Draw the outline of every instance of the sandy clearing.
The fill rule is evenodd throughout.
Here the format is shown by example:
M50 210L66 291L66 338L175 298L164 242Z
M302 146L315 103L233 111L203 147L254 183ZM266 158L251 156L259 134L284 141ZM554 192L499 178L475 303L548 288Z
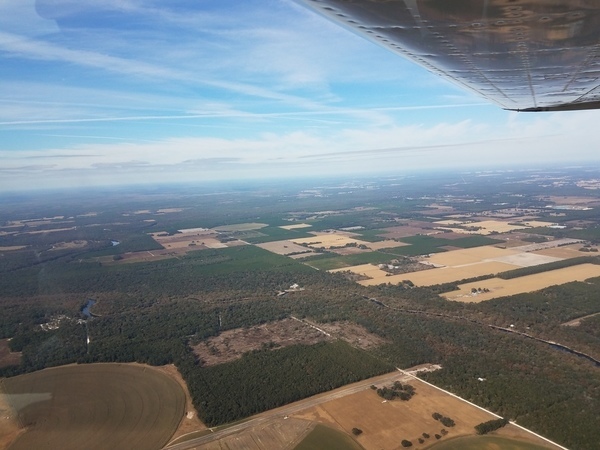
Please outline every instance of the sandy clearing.
M425 261L438 266L449 266L453 267L468 264L472 264L481 262L485 260L491 260L517 254L520 252L509 249L505 249L492 246L484 246L457 250L434 254L428 257Z
M278 241L256 244L256 246L277 254L286 256L292 253L300 254L300 251L302 256L307 256L310 254L314 254L314 250L297 244L291 241L287 240L281 240L283 241Z
M370 277L374 279L384 278L387 276L388 272L378 268L377 266L370 264L363 264L354 266L337 269L330 270L331 273L342 272L349 271L357 274L366 276ZM364 281L369 281L368 279ZM380 284L379 282L375 284Z
M64 231L68 231L76 229L75 225L74 227L64 228L59 228L46 230L30 231L21 233L24 234L32 234L30 235L37 234L41 234L57 232Z
M312 225L303 223L299 224L297 224L281 226L278 227L287 230L300 229L304 228L308 228L312 227Z
M516 278L507 280L496 278L460 285L458 291L454 291L442 294L442 296L450 300L472 303L475 303L496 298L528 292L536 291L550 286L563 284L574 281L583 281L589 278L600 276L600 265L590 264L579 265ZM488 289L490 292L484 293L472 294L472 288Z
M0 247L0 251L11 251L20 250L28 247L25 245L21 246L10 246Z
M173 363L168 365L154 367L154 370L157 370L167 375L178 383L184 391L186 400L186 412L182 418L180 423L177 429L171 438L171 440L193 431L198 431L207 429L206 425L200 421L192 400L187 384L178 369Z
M498 262L502 262L522 267L527 267L550 263L562 260L563 258L554 257L545 255L541 255L533 253L516 253L518 254L503 256L505 257L495 258L491 260Z
M428 286L485 275L498 273L518 268L518 266L499 262L490 261L458 267L445 267L407 273L381 278L359 281L358 283L365 286L376 285L386 283L398 284L404 280L409 280L417 286Z

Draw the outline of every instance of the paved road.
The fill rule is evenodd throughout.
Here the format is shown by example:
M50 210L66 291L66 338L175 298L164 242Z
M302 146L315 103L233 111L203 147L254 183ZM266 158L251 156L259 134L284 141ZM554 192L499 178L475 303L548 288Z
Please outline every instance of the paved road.
M252 427L256 427L276 418L282 418L329 401L359 392L369 388L374 384L387 384L397 380L408 380L409 376L400 371L398 371L368 379L342 387L326 393L317 395L282 407L259 414L246 421L212 433L201 437L196 438L177 444L165 447L165 449L172 450L190 450L213 441L226 437Z

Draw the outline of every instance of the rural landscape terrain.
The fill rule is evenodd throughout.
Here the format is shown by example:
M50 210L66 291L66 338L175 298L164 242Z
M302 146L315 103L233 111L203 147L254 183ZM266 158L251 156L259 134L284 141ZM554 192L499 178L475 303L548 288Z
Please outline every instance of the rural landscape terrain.
M85 191L20 192L2 196L0 205L0 448L179 449L460 449L598 449L600 431L600 170L585 168L548 168L532 170L410 174L368 178L110 188Z

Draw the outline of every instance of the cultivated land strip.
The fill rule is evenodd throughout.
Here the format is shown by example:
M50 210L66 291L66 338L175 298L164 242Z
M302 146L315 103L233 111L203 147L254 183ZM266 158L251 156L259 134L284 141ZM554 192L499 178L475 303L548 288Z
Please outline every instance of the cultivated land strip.
M231 426L226 428L214 431L208 435L192 439L188 441L172 445L167 445L164 449L175 450L195 449L194 448L231 435L252 427L260 426L273 419L289 416L298 412L369 388L373 384L384 383L391 383L397 380L404 379L406 375L402 372L398 371L361 381L323 394L319 394L315 396L281 407L257 415L251 419Z

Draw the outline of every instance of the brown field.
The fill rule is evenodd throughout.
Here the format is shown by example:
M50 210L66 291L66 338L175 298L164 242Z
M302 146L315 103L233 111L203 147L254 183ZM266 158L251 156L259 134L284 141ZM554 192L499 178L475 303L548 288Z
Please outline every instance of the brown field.
M255 245L276 254L283 255L289 255L290 253L303 252L303 256L307 256L312 253L313 254L316 252L312 249L299 245L288 240L281 240L283 241L266 242L268 243L257 244Z
M369 247L371 243L354 238L350 233L340 232L334 232L336 233L317 234L313 237L294 239L291 241L297 244L305 244L313 248L324 248L329 249L332 247L342 247L348 244L364 245Z
M4 367L12 365L16 365L20 364L21 358L21 352L11 352L9 346L8 339L0 339L0 367Z
M595 204L599 202L597 198L586 197L568 196L550 196L545 198L547 200L558 205L573 205L586 206L590 204Z
M0 247L0 251L12 251L24 249L24 248L28 247L25 245L22 246L10 246Z
M459 286L460 290L446 293L441 295L450 300L473 303L516 294L535 291L554 285L558 285L574 281L583 281L589 278L600 276L600 265L590 264L579 265L516 278L507 280L496 278L465 284ZM490 292L473 294L471 288L480 289L488 288Z
M300 229L304 228L308 228L312 227L312 225L303 223L299 224L297 224L281 226L278 228L281 228L287 230Z
M202 362L203 366L211 366L239 359L245 353L263 348L267 346L277 348L300 344L309 345L328 340L342 339L356 347L365 349L375 347L385 342L384 340L356 324L348 322L336 322L324 324L290 318L249 328L241 328L224 331L217 336L209 338L191 347Z
M398 444L404 439L412 441L414 449L425 448L436 442L434 435L445 428L449 433L441 441L454 437L474 434L474 426L482 422L494 419L493 415L431 386L417 379L400 374L398 378L403 383L411 384L417 391L410 401L383 401L374 390L368 389L327 402L298 413L294 417L320 422L342 430L349 434L355 426L364 432L355 438L366 450L393 449L403 448ZM450 429L432 418L434 411L453 419L456 425ZM420 445L417 440L423 433L428 433L431 437ZM531 440L536 438L522 431L518 438Z
M433 235L440 234L442 231L431 229L426 229L418 226L404 225L406 226L401 226L386 228L382 230L385 231L381 233L380 236L391 239L399 239L412 236L421 235ZM434 226L430 223L429 226L431 228Z
M90 364L86 365L71 365L48 369L3 380L4 397L18 414L18 422L27 429L11 445L11 450L46 448L74 449L131 449L135 448L159 449L164 446L177 428L185 410L185 395L179 384L158 370L148 366L128 364Z

